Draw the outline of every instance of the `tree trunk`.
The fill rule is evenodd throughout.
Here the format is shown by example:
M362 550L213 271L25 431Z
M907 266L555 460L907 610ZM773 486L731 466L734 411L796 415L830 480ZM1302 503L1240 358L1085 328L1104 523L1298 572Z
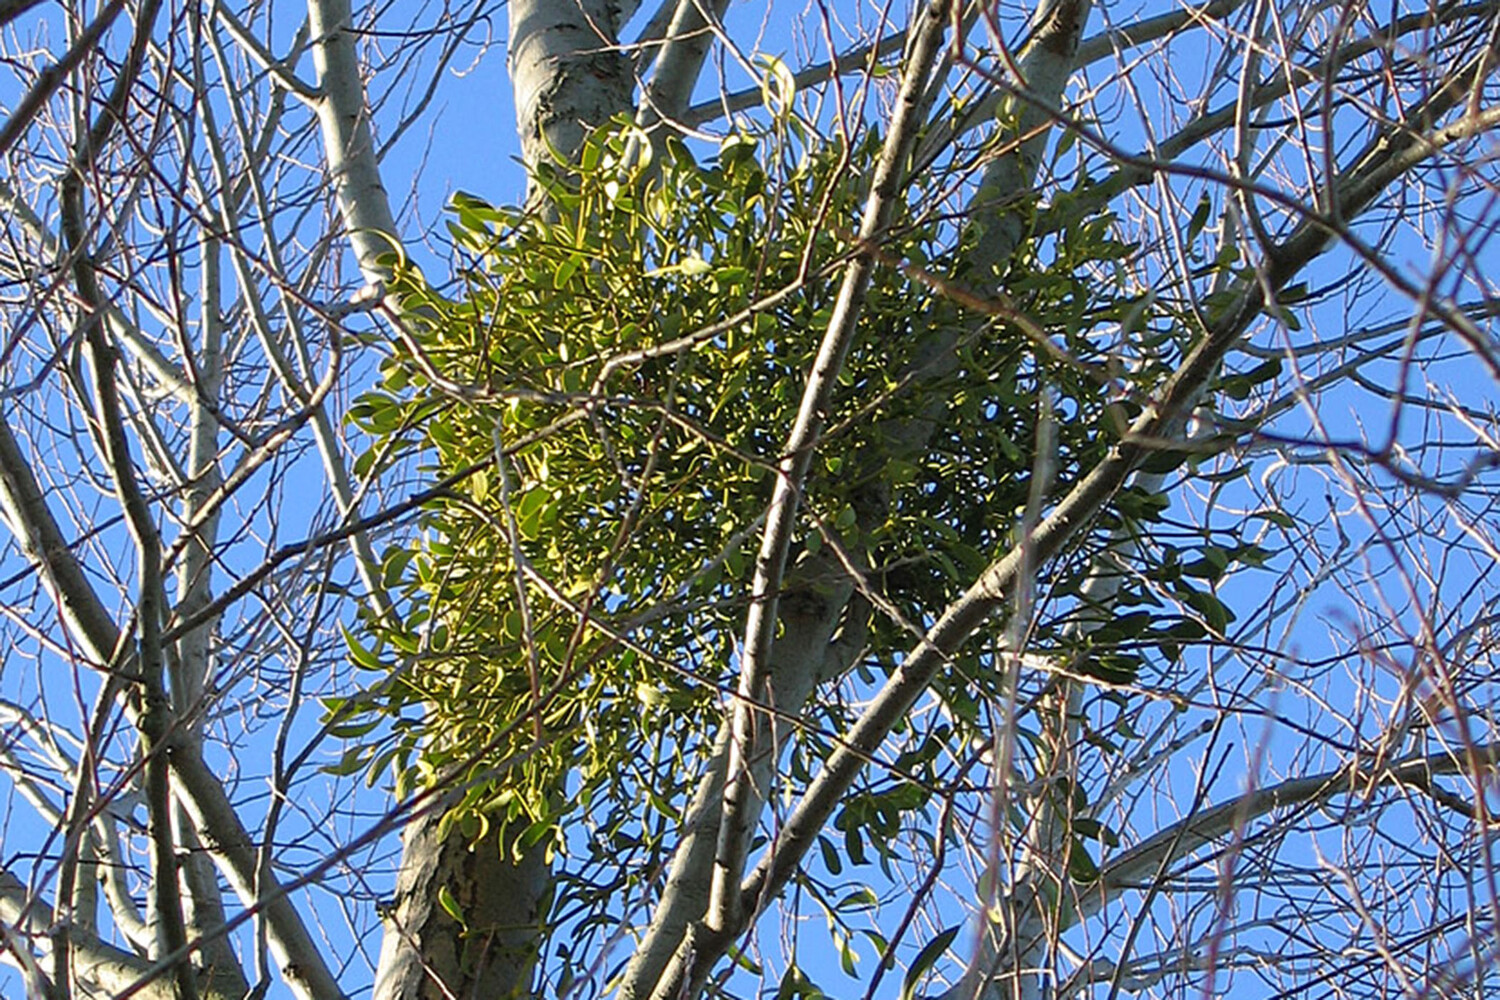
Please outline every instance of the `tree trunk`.
M374 1000L444 1000L449 997L529 997L552 890L544 842L515 854L513 841L496 832L473 844L456 826L439 838L440 811L416 819L406 829L395 903L386 916ZM573 161L589 131L630 108L632 80L618 42L618 30L626 12L619 0L512 0L509 6L510 29L508 63L514 89L523 157L532 177L540 164ZM462 924L443 908L444 892L458 910ZM532 183L527 200L540 198L539 186Z
M514 90L518 126L524 163L533 176L540 165L572 162L589 131L630 108L632 80L618 42L622 4L616 0L514 0L509 6L510 38L507 62Z
M438 827L443 813L434 810L410 823L403 838L403 862L394 905L386 920L374 1000L445 1000L450 997L482 997L488 1000L529 996L532 973L548 907L550 882L543 844L532 847L517 860L494 836L473 847L456 827L440 839ZM450 898L462 922L444 909L443 900Z

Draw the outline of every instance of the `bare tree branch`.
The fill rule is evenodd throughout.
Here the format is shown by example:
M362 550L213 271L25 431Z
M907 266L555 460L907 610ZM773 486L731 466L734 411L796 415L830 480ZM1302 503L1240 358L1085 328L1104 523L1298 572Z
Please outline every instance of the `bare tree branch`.
M849 784L953 651L1007 598L1021 561L1021 551L1013 549L987 569L960 600L949 606L917 647L911 651L832 754L787 821L773 849L762 859L743 886L745 912L754 912L758 901L775 896L790 878ZM1092 470L1044 520L1030 540L1039 565L1052 558L1071 535L1091 520L1151 449L1140 442L1166 440L1171 427L1267 299L1327 248L1335 233L1325 219L1311 219L1276 249L1265 267L1264 278L1241 291L1235 304L1223 313L1106 460ZM1422 158L1430 148L1424 136L1431 122L1463 100L1475 82L1474 71L1491 68L1489 53L1484 53L1467 72L1456 75L1403 122L1380 133L1338 183L1340 219L1354 218L1382 187Z

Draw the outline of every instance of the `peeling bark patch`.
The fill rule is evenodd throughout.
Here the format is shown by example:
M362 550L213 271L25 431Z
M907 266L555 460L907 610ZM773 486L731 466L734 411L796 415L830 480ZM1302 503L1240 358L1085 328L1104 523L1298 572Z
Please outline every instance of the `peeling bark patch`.
M564 159L574 159L585 131L606 121L628 103L628 91L619 83L624 73L623 57L614 52L602 52L559 62L555 72L533 98L531 139L546 136ZM564 144L558 142L558 132L576 132L579 138Z
M587 132L629 108L633 80L617 40L617 22L622 12L618 0L575 0L561 5L553 0L513 0L510 4L511 45L508 61L516 96L517 119L524 160L530 169L545 161L570 162L576 155Z

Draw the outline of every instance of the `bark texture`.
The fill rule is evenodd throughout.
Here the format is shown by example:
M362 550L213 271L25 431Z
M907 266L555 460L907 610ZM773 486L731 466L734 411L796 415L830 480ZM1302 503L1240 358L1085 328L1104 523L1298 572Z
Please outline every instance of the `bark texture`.
M530 984L548 903L550 882L544 852L534 848L515 860L492 839L473 849L456 829L445 838L438 835L441 812L433 811L410 824L403 839L403 859L393 911L387 919L374 1000L445 1000L449 997L517 998L530 995ZM445 889L463 921L459 922L441 905Z
M782 741L773 734L772 717L753 708L759 701L742 688L740 711L764 732L753 732L746 721L731 739L722 736L712 767L695 797L663 897L644 940L629 964L620 990L623 997L670 997L683 987L683 977L704 948L703 933L693 934L692 925L708 914L710 923L742 926L767 897L729 901L728 895L738 891L739 871L732 891L722 872L716 893L708 869L726 857L743 859L773 781ZM1020 63L1031 87L1025 98L1012 101L1019 122L1013 134L1031 137L992 160L970 209L980 238L968 263L982 285L1004 267L1022 235L1015 209L1029 191L1051 118L1072 70L1078 38L1088 18L1089 0L1066 0L1040 8L1034 22L1039 26ZM860 651L870 609L846 567L826 552L790 577L777 568L763 589L783 596L766 603L780 633L768 652L769 701L778 713L800 714L819 683L846 670ZM967 328L935 316L918 353L919 384L944 378L956 364L955 348ZM887 448L871 465L922 453L937 428L937 412L887 428ZM876 473L869 494L860 498L857 531L874 531L885 521L889 505L888 484ZM741 768L742 801L734 802L726 792L725 776ZM816 430L783 449L793 455L812 447ZM721 815L736 815L736 831L721 830ZM783 469L783 483L801 481L796 468ZM945 25L946 17L936 5L924 15ZM877 241L885 222L877 220L865 237ZM921 72L908 83L918 91L926 84ZM700 976L712 964L698 961ZM782 503L795 508L795 499L782 497ZM847 548L857 552L863 546L851 541ZM815 399L809 412L821 411Z
M524 162L533 173L542 163L562 167L573 160L588 132L631 107L632 79L617 40L623 5L615 0L520 0L509 5L510 38L508 60Z
M532 996L532 979L553 887L543 844L519 850L496 833L475 844L456 829L439 838L440 812L431 812L412 822L405 833L395 904L387 915L374 995L377 1000L436 1000L448 997L510 998ZM509 6L510 35L508 58L524 160L534 180L540 165L563 166L575 158L588 132L631 107L631 75L618 43L617 30L629 11L616 0L512 0ZM444 889L464 919L461 925L440 904ZM544 190L532 182L527 200L540 208Z

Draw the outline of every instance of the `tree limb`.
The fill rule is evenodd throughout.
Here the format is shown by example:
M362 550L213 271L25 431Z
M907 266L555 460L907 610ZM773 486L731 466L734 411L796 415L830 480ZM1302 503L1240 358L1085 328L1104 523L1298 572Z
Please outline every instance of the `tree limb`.
M76 974L83 983L107 995L112 995L129 987L150 971L152 962L101 940L91 932L76 927L71 930L69 946L77 968ZM24 883L8 870L0 869L0 924L6 940L0 940L0 947L20 948L23 943L38 950L31 954L33 968L40 975L40 959L46 959L51 952L52 929L42 913L50 908L32 896ZM144 995L147 1000L177 1000L173 983L167 979L159 979L148 987ZM24 960L17 954L8 961L24 969Z
M768 697L769 661L788 553L806 476L825 420L832 393L853 339L875 265L875 257L866 249L850 261L804 390L795 425L785 443L757 561L741 654L741 672L732 714L728 767L712 889L706 923L711 932L723 932L738 925L739 883L743 870L747 828L757 820L766 789L750 787L748 762L773 750L767 744L770 723L755 706ZM947 28L946 3L925 6L881 156L875 170L858 237L863 248L876 244L890 223L920 121L917 108Z
M836 581L832 592L806 604L823 609L821 618L801 612L790 616L782 606L775 617L784 631L771 645L768 670L771 699L777 712L799 712L818 680L840 675L862 648L872 604L885 606L861 579L860 569L844 556L833 557L845 548L825 531L826 549L811 571L820 581ZM669 881L645 937L627 969L621 992L627 999L671 988L672 977L662 975L669 954L692 945L687 925L705 911L715 854L707 845L723 834L719 816L708 808L718 802L729 760L722 738L694 799L673 860ZM927 321L911 377L934 381L945 377L955 363L954 348L973 325L947 316ZM974 227L992 226L1015 206L1010 196L995 204L991 194L1003 177L1029 185L1034 172L1020 161L1023 146L1017 141L992 159L985 174L990 187L973 199ZM1032 45L1022 54L1021 63L1044 89L1033 96L1041 103L1058 103L1068 73L1050 64L1072 58L1068 47ZM746 804L739 841L746 845L774 774L775 739L759 741L771 744L747 760L745 786L755 792L756 802ZM885 429L891 455L915 455L938 428L939 414L925 411L921 417ZM991 235L976 265L991 273L1013 250L1021 228L1012 227ZM867 503L856 503L861 531L877 530L889 500L874 497ZM1044 133L1051 118L1025 106L1022 123ZM762 715L768 699L763 695L745 703ZM1084 21L1075 8L1069 8L1075 38ZM783 598L802 589L783 582L777 592ZM842 633L831 644L829 640L842 612Z
M827 761L786 822L776 842L743 884L743 913L753 914L758 901L774 897L788 881L856 775L955 650L1007 599L1022 561L1019 549L1013 549L990 566L960 599L954 602L901 663ZM1167 438L1172 422L1180 416L1272 294L1325 249L1343 230L1327 217L1309 213L1306 221L1283 243L1271 250L1261 279L1242 291L1237 302L1219 317L1113 451L1062 500L1030 540L1038 565L1056 556L1071 537L1092 521L1157 441ZM1338 185L1338 218L1351 219L1362 211L1384 185L1421 160L1429 148L1426 134L1434 120L1461 102L1476 83L1475 72L1494 69L1488 49L1399 122L1379 132ZM712 961L718 956L698 955L696 961Z
M649 131L660 123L675 124L685 115L704 60L724 12L728 6L728 0L676 0L675 9L656 57L653 75L640 100L637 124Z
M352 26L350 0L308 0L308 15L319 94L316 109L322 132L327 168L349 240L362 274L369 285L380 285L389 278L389 270L378 262L379 256L399 250L395 221L379 170Z
M1222 803L1165 828L1103 865L1097 884L1078 894L1077 905L1080 920L1095 913L1120 891L1136 887L1198 849L1233 832L1238 826L1284 807L1325 803L1341 795L1367 794L1376 786L1390 784L1430 785L1432 777L1465 773L1476 764L1490 771L1500 766L1500 742L1476 746L1468 753L1442 752L1398 759L1381 768L1371 768L1357 760L1336 770L1283 782Z
M192 818L198 836L247 907L266 899L263 911L272 947L294 994L302 1000L334 1000L343 994L296 908L269 871L258 882L254 847L219 779L204 763L201 757L187 751L169 755L174 793ZM25 556L39 568L44 584L92 669L128 675L134 669L130 661L116 662L122 637L62 535L8 424L0 421L0 513ZM126 709L133 722L138 710L127 704ZM162 642L173 641L172 632L163 632Z

